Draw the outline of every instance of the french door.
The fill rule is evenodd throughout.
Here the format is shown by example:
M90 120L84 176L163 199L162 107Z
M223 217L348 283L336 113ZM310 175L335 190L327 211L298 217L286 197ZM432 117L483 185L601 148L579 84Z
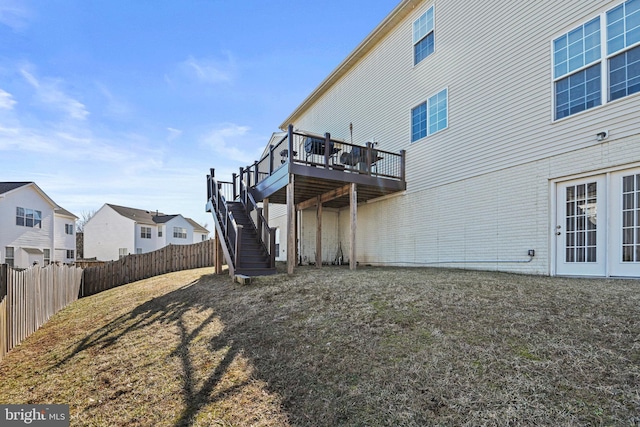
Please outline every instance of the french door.
M556 223L554 231L556 248L556 273L560 275L615 276L640 277L640 168L623 170L581 179L558 183L556 189Z
M605 175L587 178L558 184L556 195L557 216L555 229L557 262L556 261L556 274L565 275L605 276L606 272L606 226L607 222L605 204Z
M612 195L611 200L612 209L611 224L611 251L610 272L611 276L631 276L640 277L640 168L611 174Z

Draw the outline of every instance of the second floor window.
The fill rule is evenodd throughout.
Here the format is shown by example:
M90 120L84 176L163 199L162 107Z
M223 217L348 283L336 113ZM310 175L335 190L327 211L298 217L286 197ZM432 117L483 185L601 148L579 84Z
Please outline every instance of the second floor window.
M640 92L640 0L627 0L555 39L552 44L553 54L554 113L555 120Z
M448 124L448 90L446 89L432 96L426 101L412 109L411 114L411 141L414 142L420 139L437 132L446 128Z
M141 238L146 239L150 239L151 237L151 227L141 227Z
M158 229L158 237L162 237L163 235L163 233L162 226L159 226Z
M434 52L435 41L434 28L434 8L432 6L413 23L413 36L414 58L414 65L416 65L428 56Z
M69 235L73 235L73 224L65 224L65 234Z
M36 228L42 228L42 215L41 211L20 207L16 207L16 225L21 226Z
M179 227L174 227L173 230L173 237L176 238L186 239L187 237L187 231L185 228Z

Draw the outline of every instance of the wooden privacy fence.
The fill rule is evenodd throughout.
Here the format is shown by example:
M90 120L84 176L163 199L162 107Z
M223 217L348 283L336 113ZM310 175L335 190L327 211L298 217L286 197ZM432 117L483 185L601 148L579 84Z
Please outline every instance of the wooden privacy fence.
M23 271L17 271L5 265L0 265L0 361L5 357L6 353L18 345L56 313L78 298L82 277L82 270L75 267L51 265L45 267L35 266Z
M199 243L188 245L169 245L156 251L143 254L129 255L119 260L109 262L97 267L88 267L84 269L83 280L80 297L88 296L116 287L139 280L171 272L211 266L215 263L215 241L211 239Z

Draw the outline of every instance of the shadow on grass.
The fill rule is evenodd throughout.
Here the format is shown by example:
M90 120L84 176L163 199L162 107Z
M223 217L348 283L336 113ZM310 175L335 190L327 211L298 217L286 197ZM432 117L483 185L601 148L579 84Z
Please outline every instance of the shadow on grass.
M191 313L195 310L201 312L212 309L198 300L197 291L198 280L176 290L145 302L129 312L118 317L86 336L75 345L68 355L49 369L53 370L67 363L72 363L72 359L81 353L93 349L106 350L113 346L126 336L160 324L167 327L176 327L179 334L179 343L169 356L179 358L182 370L182 393L183 409L174 425L178 427L189 426L193 424L199 412L207 405L232 393L246 385L246 381L231 386L218 393L212 393L240 351L224 333L211 337L208 347L209 353L224 352L224 356L198 385L197 370L194 366L190 349L206 327L218 319L213 311L203 320L194 324L185 319L187 313Z
M633 282L566 280L491 273L440 270L360 268L356 273L340 268L302 269L294 276L279 275L256 279L250 287L233 284L228 277L204 276L193 283L142 304L83 338L59 367L87 349L107 349L126 336L158 324L174 328L179 341L171 355L179 359L182 367L181 409L174 426L191 426L206 406L227 396L236 388L216 389L236 356L241 354L251 365L253 378L265 382L268 391L277 397L292 426L553 425L637 425L639 362L637 350L638 325L638 294ZM194 365L193 352L202 336L207 336L208 351L223 355L205 374ZM222 331L212 337L202 332L215 322L221 322ZM236 404L227 411L243 411L242 406ZM197 324L192 321L194 310L200 314Z

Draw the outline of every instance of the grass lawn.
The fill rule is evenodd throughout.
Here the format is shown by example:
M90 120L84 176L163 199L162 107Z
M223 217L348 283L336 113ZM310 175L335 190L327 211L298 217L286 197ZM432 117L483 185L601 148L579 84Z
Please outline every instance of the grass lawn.
M248 287L232 283L228 276L213 276L210 268L168 274L117 288L76 302L64 310L0 362L0 403L70 403L72 426L448 426L514 425L575 426L593 425L640 426L640 280L568 279L442 269L362 267L354 273L343 267L301 267L292 277L283 274L255 279Z

